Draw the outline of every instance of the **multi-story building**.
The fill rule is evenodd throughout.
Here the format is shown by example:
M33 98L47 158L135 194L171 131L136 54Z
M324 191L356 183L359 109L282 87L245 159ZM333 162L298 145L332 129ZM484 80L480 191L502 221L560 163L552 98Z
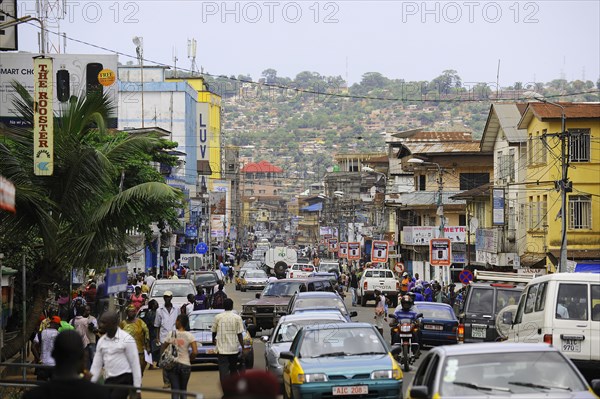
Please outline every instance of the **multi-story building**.
M600 159L600 103L551 103L529 102L517 127L527 133L527 171L526 200L523 211L526 215L526 244L524 256L536 260L538 265L546 265L550 273L558 269L562 239L561 201L560 182L562 180L563 148L568 166L568 176L566 214L567 256L571 264L560 267L561 271L572 270L575 265L600 264ZM561 119L564 114L567 133L564 148L558 135L562 131Z

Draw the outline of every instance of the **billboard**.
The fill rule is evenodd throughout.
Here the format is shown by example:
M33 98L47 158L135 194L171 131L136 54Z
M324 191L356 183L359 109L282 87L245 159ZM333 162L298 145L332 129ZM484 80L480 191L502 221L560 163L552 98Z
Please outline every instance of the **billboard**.
M96 93L106 94L109 100L115 108L113 116L107 120L107 127L116 129L117 125L118 84L114 83L104 87L106 81L99 76L109 76L111 71L117 73L118 56L113 54L52 54L54 67L53 78L53 100L55 112L60 112L60 104L66 104L71 96L83 96L87 94ZM33 59L41 55L36 53L3 53L0 59L0 122L10 126L19 126L23 123L13 103L16 93L12 86L15 81L24 86L33 97L34 93L34 64Z
M328 248L329 252L334 252L334 253L338 251L338 242L337 238L330 238L328 241Z
M375 240L372 242L371 261L374 262L379 262L386 263L388 260L389 243L386 241L381 241Z
M0 50L6 51L9 50L18 50L18 25L14 25L14 26L2 28L0 36ZM17 16L17 0L0 0L0 22L5 24L16 21Z
M360 260L361 256L360 246L360 242L348 242L348 259L351 260Z
M40 57L34 58L34 94L33 99L34 103L33 152L33 160L34 174L38 176L51 176L53 173L54 159L54 128L53 124L54 120L53 85L53 63L52 58Z
M450 266L452 262L451 257L451 240L446 238L436 238L430 240L430 264L433 266Z
M343 258L348 258L348 242L340 242L339 245L339 249L338 254L339 258L345 259Z

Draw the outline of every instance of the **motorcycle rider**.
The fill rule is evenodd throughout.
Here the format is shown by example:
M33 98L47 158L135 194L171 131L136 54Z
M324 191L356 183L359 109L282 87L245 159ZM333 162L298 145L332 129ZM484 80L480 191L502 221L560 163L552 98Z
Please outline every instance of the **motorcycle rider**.
M420 315L413 309L414 302L413 298L409 295L403 295L400 299L400 304L396 308L394 312L394 319L399 323L403 319L409 319L418 325L418 320L417 316ZM417 349L415 354L415 358L418 358L420 354L420 333L414 334L413 332L413 342L418 343ZM394 343L394 340L392 336L392 343Z

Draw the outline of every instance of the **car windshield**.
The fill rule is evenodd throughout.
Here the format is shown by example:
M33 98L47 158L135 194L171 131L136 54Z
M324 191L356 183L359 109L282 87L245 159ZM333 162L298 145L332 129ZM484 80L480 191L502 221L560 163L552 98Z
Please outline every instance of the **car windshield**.
M342 300L337 298L332 298L316 297L314 298L300 298L295 301L293 310L306 309L329 308L337 308L345 314L346 310L344 304Z
M322 320L309 319L305 320L298 320L290 322L283 323L279 325L279 327L275 333L273 342L276 343L288 342L292 342L296 335L296 334L302 327L312 325L327 325L339 323L343 323L345 321L338 319L324 319Z
M384 278L391 278L393 277L391 271L385 270L369 270L371 271L366 271L365 276L365 277Z
M494 291L490 288L474 287L471 292L467 312L493 314L493 295Z
M267 285L262 294L262 296L293 296L295 293L300 291L300 287L304 284L301 282L286 281L284 282L274 282Z
M189 294L194 294L194 289L192 284L158 284L154 283L156 284L152 287L151 297L162 297L165 291L170 291L173 293L173 297L185 297Z
M319 266L319 270L324 272L337 271L339 270L338 264L325 264L321 263Z
M505 352L503 353L486 353L451 356L446 358L442 370L440 392L440 396L459 397L480 396L484 393L488 393L493 396L509 393L513 395L530 394L537 394L542 397L548 392L586 391L586 387L570 365L558 352Z
M247 269L256 269L260 267L262 263L258 262L250 261L243 264L242 268Z
M215 274L209 273L211 274L201 274L195 275L195 279L196 284L211 282L215 282L218 280Z
M445 306L416 305L414 310L418 313L423 313L423 318L427 319L456 320L456 317L453 312L452 309Z
M215 317L218 313L203 313L199 314L190 314L189 319L190 330L211 330L213 321Z
M243 277L246 278L262 278L266 279L267 277L267 273L262 270L248 270L244 272Z
M307 331L300 344L300 350L299 354L301 358L308 358L342 356L353 356L379 354L383 354L387 353L387 349L374 328L364 327L342 328L328 327Z

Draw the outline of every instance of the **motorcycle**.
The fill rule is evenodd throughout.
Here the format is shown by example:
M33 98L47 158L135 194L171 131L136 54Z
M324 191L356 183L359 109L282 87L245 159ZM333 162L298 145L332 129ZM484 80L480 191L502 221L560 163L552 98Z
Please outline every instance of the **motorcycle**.
M423 313L418 313L414 319L403 317L399 318L394 314L387 315L393 320L389 324L391 328L391 341L392 345L399 344L402 346L402 351L398 354L396 359L402 366L404 371L408 372L410 369L410 364L413 364L418 358L420 354L419 333L420 335L420 323L419 319L423 317Z

